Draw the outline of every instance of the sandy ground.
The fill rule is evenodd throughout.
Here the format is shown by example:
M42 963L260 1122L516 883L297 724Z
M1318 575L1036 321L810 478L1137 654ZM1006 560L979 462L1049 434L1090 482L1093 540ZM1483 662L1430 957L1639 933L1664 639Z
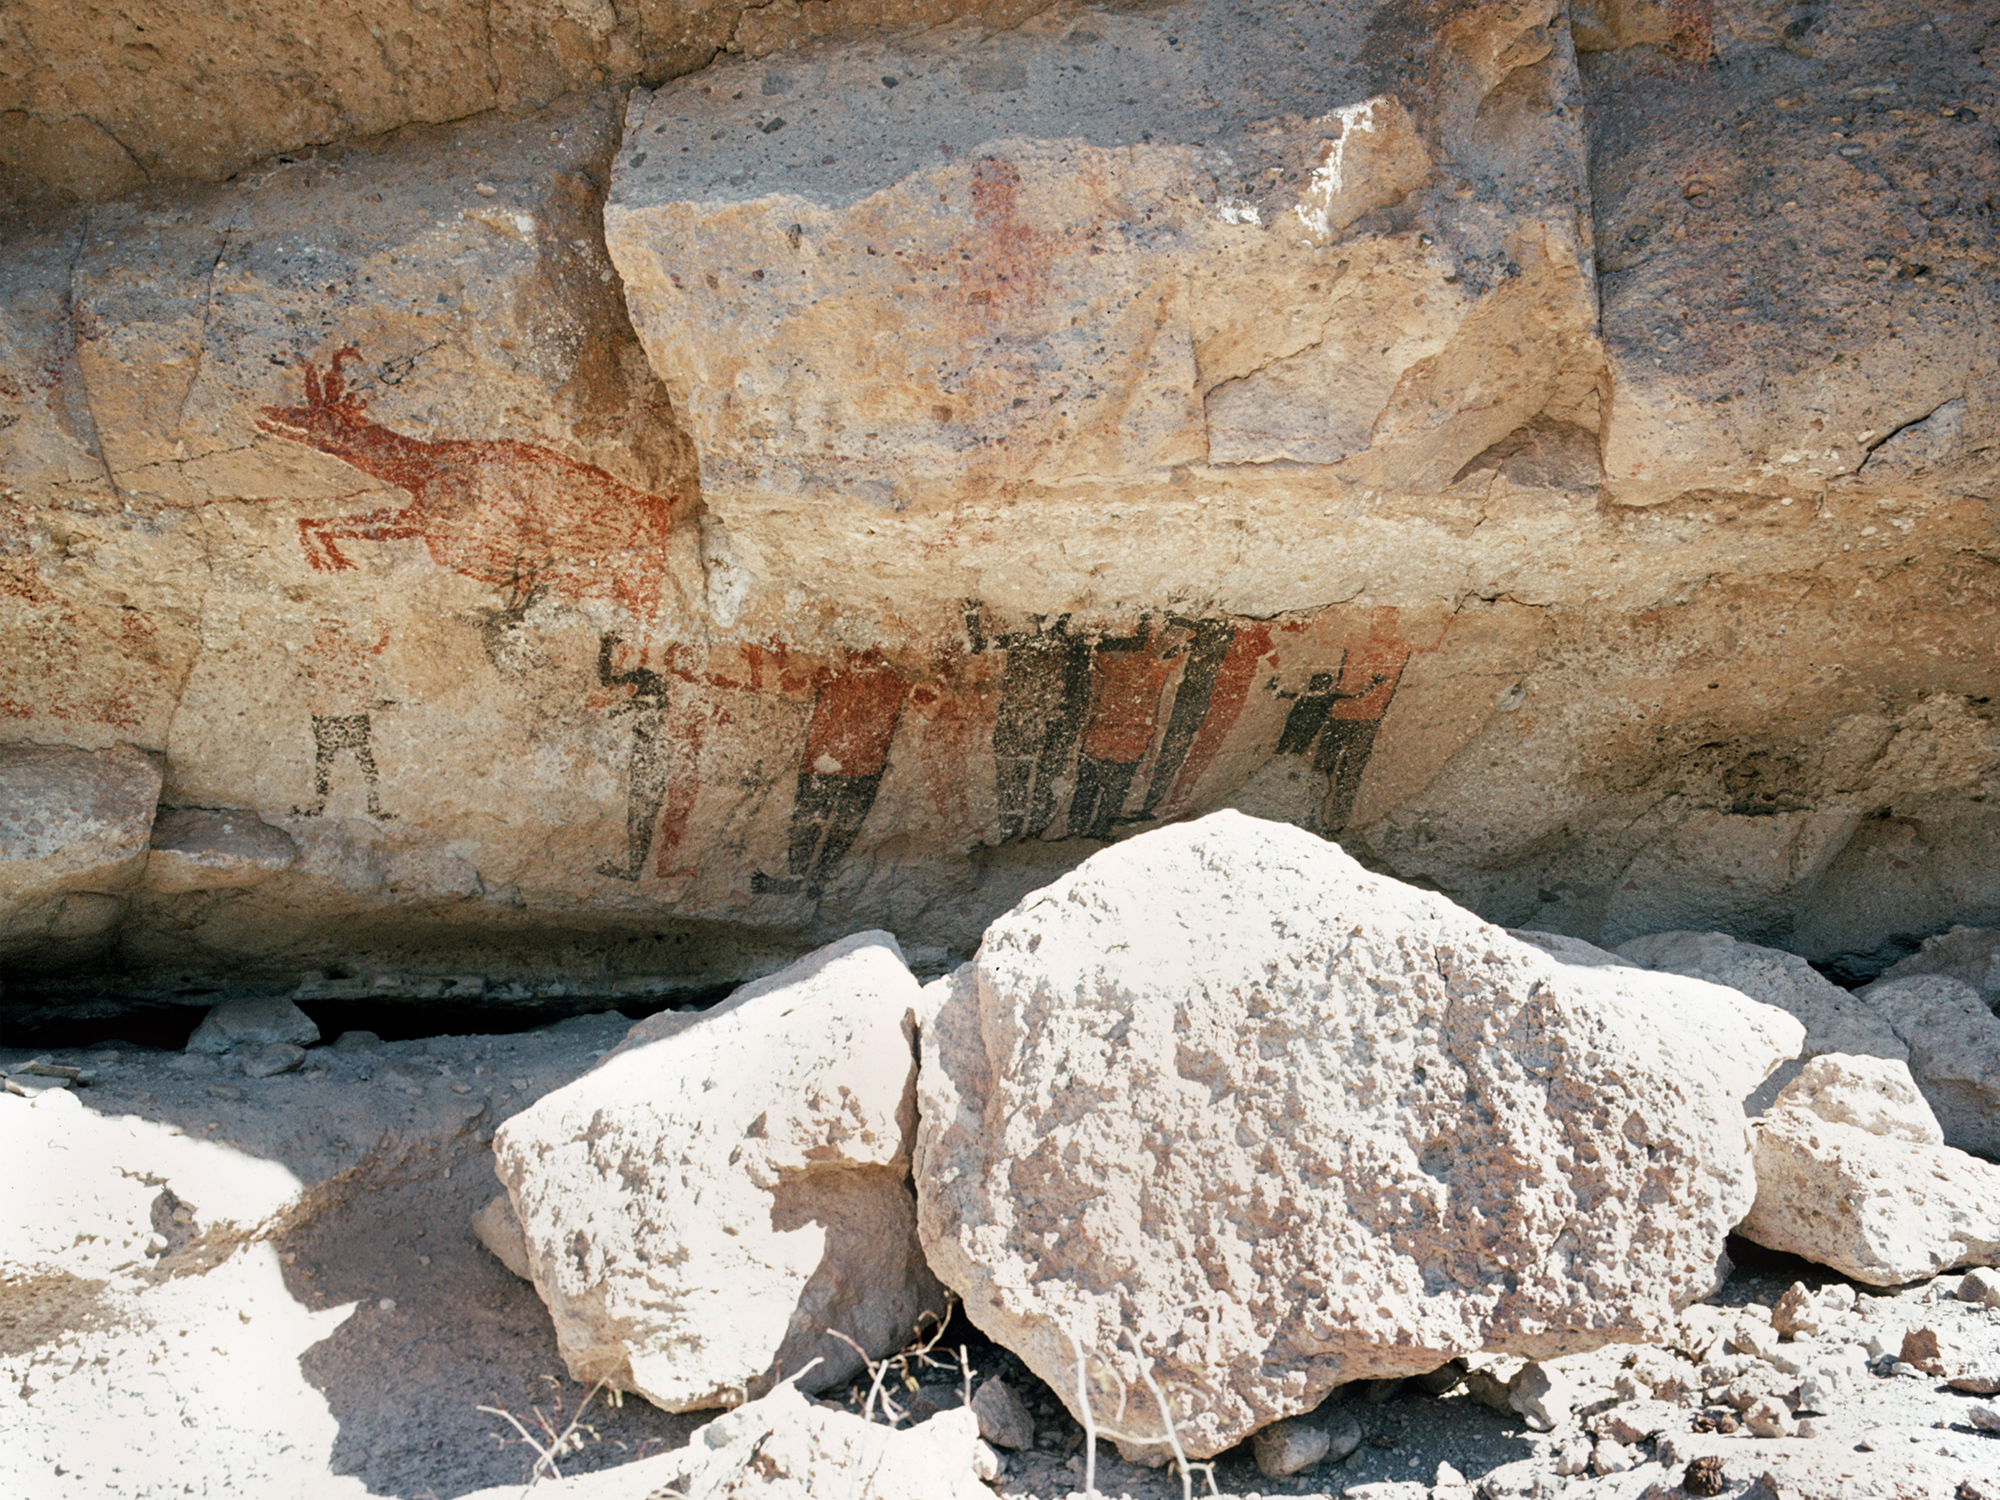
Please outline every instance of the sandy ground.
M215 1495L443 1500L522 1482L534 1453L489 1406L560 1427L587 1393L566 1379L541 1302L472 1238L466 1221L496 1191L489 1144L494 1124L587 1069L630 1023L607 1014L513 1035L346 1042L312 1049L301 1072L249 1078L236 1060L107 1044L53 1054L89 1072L84 1087L0 1102L0 1495L12 1500ZM1425 1500L1446 1464L1496 1500L1538 1493L1630 1497L1680 1476L1691 1454L1723 1453L1728 1494L1742 1494L1778 1461L1913 1465L1924 1481L1824 1491L2000 1500L2000 1440L1967 1419L1973 1396L1881 1357L1801 1439L1690 1431L1728 1408L1695 1397L1664 1436L1630 1446L1627 1473L1558 1477L1622 1400L1614 1388L1636 1351L1616 1348L1563 1362L1577 1391L1577 1415L1546 1434L1457 1390L1434 1396L1412 1381L1336 1395L1363 1435L1352 1455L1280 1481L1260 1475L1245 1448L1216 1459L1214 1485L1224 1495L1357 1495L1356 1500ZM1037 1417L1036 1449L1005 1454L999 1493L1039 1500L1082 1488L1081 1431L1014 1359L961 1323L939 1345L965 1348L977 1380L1000 1374L1024 1393ZM1890 1339L1927 1321L1947 1330L1967 1360L2000 1366L2000 1311L1959 1301L1953 1277L1887 1294L1865 1292L1827 1347ZM645 1497L643 1463L626 1484L601 1472L679 1446L707 1416L662 1414L637 1398L591 1408L587 1442L562 1463L565 1475L601 1475L578 1495ZM1745 1248L1710 1320L1773 1304L1795 1279L1830 1283L1815 1267ZM1167 1500L1183 1493L1173 1474L1129 1467L1102 1445L1096 1479L1102 1495ZM912 1416L957 1404L964 1382L955 1367L926 1370ZM31 1055L0 1048L0 1072Z

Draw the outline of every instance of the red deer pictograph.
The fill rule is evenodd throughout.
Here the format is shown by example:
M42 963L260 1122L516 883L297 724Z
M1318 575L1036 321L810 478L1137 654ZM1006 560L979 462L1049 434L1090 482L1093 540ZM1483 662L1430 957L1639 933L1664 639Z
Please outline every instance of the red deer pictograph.
M305 405L261 408L260 430L317 449L407 493L412 503L354 515L303 519L297 522L306 559L318 571L353 569L341 542L421 540L435 563L470 578L506 588L519 600L544 594L568 600L614 598L640 623L651 623L660 603L665 548L679 497L644 493L603 471L548 449L509 439L416 439L367 417L367 400L348 389L342 366L362 357L352 345L335 352L323 374L302 357Z

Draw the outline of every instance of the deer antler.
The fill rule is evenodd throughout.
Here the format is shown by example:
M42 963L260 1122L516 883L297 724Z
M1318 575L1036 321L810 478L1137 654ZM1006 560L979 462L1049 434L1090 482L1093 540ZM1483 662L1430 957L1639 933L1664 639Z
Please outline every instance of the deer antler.
M313 403L356 414L366 411L367 402L365 398L346 392L344 377L341 372L344 363L362 359L358 347L348 345L332 354L324 379L321 396L311 392L311 372L308 364L309 396L313 397Z

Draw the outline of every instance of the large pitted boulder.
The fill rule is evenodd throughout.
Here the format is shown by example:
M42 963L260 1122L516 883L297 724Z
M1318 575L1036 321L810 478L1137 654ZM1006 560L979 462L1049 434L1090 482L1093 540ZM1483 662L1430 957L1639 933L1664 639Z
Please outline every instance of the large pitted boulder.
M925 1312L942 1313L944 1296L918 1249L908 1167L914 1128L914 1012L920 992L891 936L867 931L820 950L704 1013L663 1013L642 1022L589 1074L511 1119L495 1136L496 1169L510 1193L524 1233L533 1281L553 1315L560 1349L576 1380L608 1379L672 1411L736 1405L821 1360L803 1380L812 1391L840 1383L862 1367L842 1334L876 1357L903 1345Z
M1723 1240L1754 1197L1742 1099L1799 1046L1803 1028L1782 1013L1696 980L1566 965L1437 897L1367 873L1337 847L1290 827L1224 812L1108 848L992 925L975 960L925 992L917 1177L924 1250L976 1322L1073 1403L1078 1386L1073 1337L1100 1388L1134 1393L1129 1410L1152 1413L1127 1334L1152 1363L1190 1454L1214 1454L1275 1419L1311 1410L1340 1382L1417 1374L1482 1349L1542 1358L1657 1334L1717 1283ZM1134 1459L1164 1461L1164 1443L1123 1443Z
M1942 974L1921 974L1873 983L1858 993L1907 1044L1910 1070L1942 1127L1944 1143L1963 1150L2000 1157L2000 1022L1971 985Z
M2000 1256L2000 1170L1943 1144L1939 1124L1902 1061L1831 1054L1812 1059L1755 1124L1757 1193L1754 1207L1737 1232L1756 1243L1802 1256L1867 1284L1897 1286L1956 1266L1990 1263Z
M71 746L0 746L0 958L26 954L52 958L74 957L76 949L110 928L122 909L122 897L144 870L162 779L159 761L127 744L94 751Z

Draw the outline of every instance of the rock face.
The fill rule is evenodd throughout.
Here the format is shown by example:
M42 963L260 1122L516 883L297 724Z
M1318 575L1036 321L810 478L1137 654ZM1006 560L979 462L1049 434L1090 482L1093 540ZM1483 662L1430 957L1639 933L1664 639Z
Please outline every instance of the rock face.
M1741 1099L1798 1045L1802 1029L1787 1016L1699 982L1561 965L1440 899L1363 872L1343 852L1300 831L1225 813L1132 840L1098 855L991 926L976 961L926 991L917 1174L924 1251L976 1322L1073 1403L1076 1340L1100 1390L1142 1390L1127 1334L1154 1367L1192 1455L1217 1453L1269 1421L1311 1410L1336 1383L1422 1373L1479 1349L1547 1357L1644 1335L1715 1284L1722 1240L1753 1196ZM1162 1463L1164 1442L1130 1442L1129 1453Z
M92 752L64 747L0 746L0 959L29 953L46 958L71 958L115 924L125 895L143 871L162 777L157 760L127 745Z
M1937 1121L1916 1091L1905 1065L1880 1059L1828 1055L1813 1059L1756 1124L1756 1202L1737 1232L1754 1242L1809 1259L1869 1285L1899 1285L1958 1266L1991 1263L2000 1256L2000 1170L1943 1144Z
M612 4L517 0L497 10L462 0L420 6L274 5L261 10L254 29L190 0L169 0L80 28L60 5L27 0L9 9L8 59L0 65L0 204L94 199L171 177L221 178L278 151L501 109L517 111L612 78L657 80L700 67L723 51L755 54L860 25L908 26L970 14L1004 26L1028 7L943 0L843 0L786 10L728 1L672 0L623 10Z
M294 841L297 858L246 886L179 848L125 903L80 890L25 937L45 965L114 940L121 976L289 977L308 967L734 983L862 926L891 926L929 964L969 954L987 921L1112 837L1223 807L1299 824L1495 920L1613 945L1652 931L1717 929L1869 976L1950 921L1998 922L1993 545L1992 195L2000 188L1988 15L1871 0L1807 19L1749 6L1180 0L1143 7L865 0L786 4L272 9L252 38L180 0L83 28L49 0L25 0L0 45L0 180L33 202L0 238L0 741L164 756L163 807L257 819Z
M1860 992L1860 998L1875 1008L1909 1047L1910 1070L1943 1129L1945 1143L1961 1149L2000 1157L2000 1021L1970 985L1939 973L1876 982Z
M662 1013L638 1024L593 1072L510 1120L494 1137L495 1161L523 1230L533 1280L555 1320L559 1344L574 1379L636 1391L671 1411L736 1405L795 1375L815 1391L840 1384L862 1367L844 1334L874 1358L906 1345L923 1314L941 1315L944 1301L917 1245L908 1167L914 1128L914 1012L919 990L888 935L865 932L813 955L705 1013Z
M294 865L298 847L289 835L251 814L190 809L165 812L155 820L144 877L145 889L162 893L239 888L253 885Z

